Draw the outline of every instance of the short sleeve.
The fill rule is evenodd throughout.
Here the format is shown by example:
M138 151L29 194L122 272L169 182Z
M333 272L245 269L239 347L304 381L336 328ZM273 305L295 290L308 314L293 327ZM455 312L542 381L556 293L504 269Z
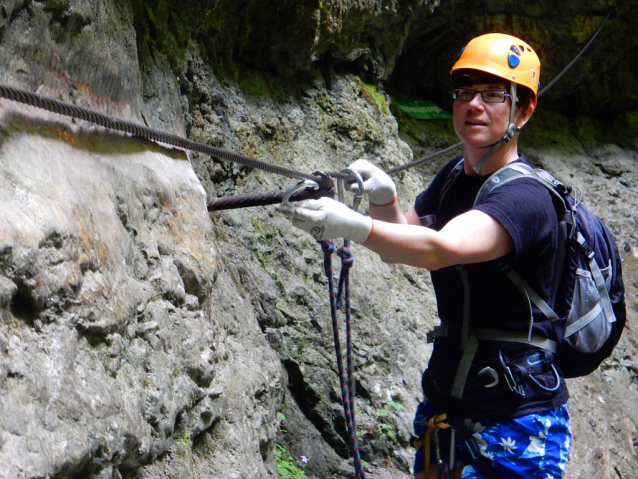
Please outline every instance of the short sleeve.
M557 217L550 193L545 187L537 181L532 179L521 178L498 187L491 192L480 205L474 208L494 217L509 233L514 243L514 254L517 259L524 253L552 239L557 226Z

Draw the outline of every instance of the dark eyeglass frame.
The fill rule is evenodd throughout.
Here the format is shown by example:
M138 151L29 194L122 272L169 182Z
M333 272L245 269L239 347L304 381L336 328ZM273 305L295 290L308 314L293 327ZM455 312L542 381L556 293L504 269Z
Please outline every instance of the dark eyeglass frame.
M466 88L457 88L452 90L451 94L453 100L458 101L463 101L467 102L472 101L476 94L476 93L480 93L483 101L487 103L503 103L507 97L511 97L511 95L505 91L497 90L491 90L479 91ZM486 98L486 93L499 93L503 95L502 99L494 101L494 100ZM457 98L459 91L465 91L473 93L472 97L467 99L463 99Z

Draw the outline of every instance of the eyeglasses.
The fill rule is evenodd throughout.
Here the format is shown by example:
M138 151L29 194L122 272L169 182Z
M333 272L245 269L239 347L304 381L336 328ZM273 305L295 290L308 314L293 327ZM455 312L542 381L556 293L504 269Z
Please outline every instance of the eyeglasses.
M452 89L452 96L453 100L464 101L468 102L472 100L476 93L480 93L483 101L487 103L503 103L507 97L511 97L511 95L504 91L493 90L479 91L463 88Z

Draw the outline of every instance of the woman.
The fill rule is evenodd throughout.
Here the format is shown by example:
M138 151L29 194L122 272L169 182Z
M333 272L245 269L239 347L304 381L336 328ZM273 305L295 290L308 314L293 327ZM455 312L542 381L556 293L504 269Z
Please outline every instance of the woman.
M301 202L297 207L282 206L277 209L291 217L294 225L310 233L316 240L345 237L377 252L384 261L422 267L431 270L441 324L422 383L426 399L416 412L415 430L420 437L431 415L444 414L464 439L461 454L469 465L461 472L464 479L486 478L561 477L568 459L571 441L567 408L568 390L553 366L551 355L524 338L551 338L553 333L541 311L534 310L505 273L513 269L545 300L550 296L559 225L549 192L535 180L522 178L494 189L476 206L473 200L490 175L506 165L526 161L517 154L517 134L535 111L541 63L532 48L520 39L508 35L490 34L475 38L462 51L452 70L453 122L456 133L463 143L463 155L444 166L428 188L416 198L414 206L404 214L397 205L395 184L383 171L363 159L348 167L362 175L370 203L370 218L356 213L339 203L326 198ZM415 463L415 479L425 479L425 451L420 447Z

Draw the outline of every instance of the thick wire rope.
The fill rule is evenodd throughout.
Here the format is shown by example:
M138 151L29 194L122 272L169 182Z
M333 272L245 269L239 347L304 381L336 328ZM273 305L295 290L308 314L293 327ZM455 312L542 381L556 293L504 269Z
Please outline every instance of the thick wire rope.
M176 135L151 128L129 121L120 119L80 106L48 97L17 87L0 84L0 97L39 108L57 114L89 122L102 127L121 132L127 133L139 138L174 146L184 149L209 155L223 160L258 169L294 179L320 181L320 177L303 173L287 168L261 161L253 158ZM335 173L329 175L335 178L352 179L350 175Z

